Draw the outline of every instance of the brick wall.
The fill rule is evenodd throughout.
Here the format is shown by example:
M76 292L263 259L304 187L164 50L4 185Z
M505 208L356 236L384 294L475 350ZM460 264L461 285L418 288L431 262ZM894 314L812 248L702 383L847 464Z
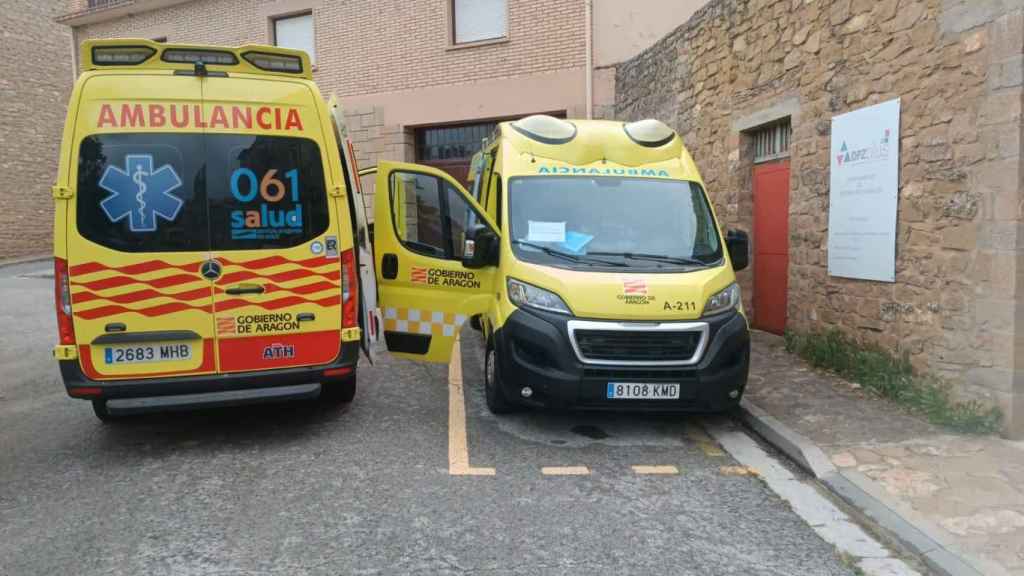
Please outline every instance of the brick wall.
M790 212L789 325L797 329L836 327L889 349L908 353L916 365L952 379L961 394L1000 404L1011 418L1016 435L1024 435L1024 289L1022 217L1022 78L1024 46L1024 15L1021 4L996 0L882 0L875 2L780 0L715 0L659 43L616 69L615 114L621 118L659 117L673 124L683 135L701 170L717 209L729 226L752 228L750 137L736 128L738 121L775 107L792 108L793 137ZM901 165L896 284L841 279L827 275L827 244L830 123L831 116L897 97L902 99ZM742 279L749 299L752 272L743 272Z
M154 36L167 36L170 42L195 42L219 44L269 43L269 18L276 14L290 12L301 6L312 6L316 33L317 69L314 77L325 93L333 92L345 96L404 90L433 85L462 83L584 66L584 13L582 0L509 0L508 42L468 48L451 48L448 27L448 0L352 0L343 3L318 0L309 2L254 0L205 0L167 7L81 27L79 38L134 36L152 31ZM77 6L66 5L69 11Z
M0 219L0 260L51 253L52 207L50 188L55 182L59 146L72 79L70 30L52 20L66 7L60 0L5 0L0 15L0 36L3 46L3 57L0 61L0 124L4 131L0 139Z

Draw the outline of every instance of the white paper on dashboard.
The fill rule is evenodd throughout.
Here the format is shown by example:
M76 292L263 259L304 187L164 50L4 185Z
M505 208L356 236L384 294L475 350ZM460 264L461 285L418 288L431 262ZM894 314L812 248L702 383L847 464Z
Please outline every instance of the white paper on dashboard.
M566 222L561 222L528 221L528 234L527 241L534 242L564 242L566 237Z

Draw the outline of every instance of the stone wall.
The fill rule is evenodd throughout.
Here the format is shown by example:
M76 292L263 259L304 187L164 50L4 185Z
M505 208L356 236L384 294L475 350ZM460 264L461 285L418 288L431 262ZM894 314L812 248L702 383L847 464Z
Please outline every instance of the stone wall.
M909 355L916 366L951 379L961 395L999 404L1011 419L1011 432L1024 436L1024 229L1022 225L1024 162L1021 155L1024 54L1024 8L1018 0L881 0L873 2L794 0L715 0L653 47L615 69L615 114L619 119L661 118L679 130L694 156L724 225L752 229L750 128L760 120L789 116L792 124L788 327L799 330L837 327L860 338ZM834 278L827 274L827 243L830 123L832 116L897 97L902 99L900 195L897 246L897 282L892 284ZM740 273L747 303L751 307L752 271Z
M72 80L70 31L52 20L65 8L62 1L4 0L0 18L3 56L0 60L0 123L4 130L0 140L0 225L0 261L13 258L51 254L53 202L50 189L55 182L60 141Z

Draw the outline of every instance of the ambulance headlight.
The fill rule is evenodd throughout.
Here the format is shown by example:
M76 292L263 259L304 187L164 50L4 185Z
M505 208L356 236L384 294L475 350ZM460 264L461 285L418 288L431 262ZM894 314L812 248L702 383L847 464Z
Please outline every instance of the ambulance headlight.
M629 123L623 125L623 128L627 135L635 142L646 147L659 147L669 143L676 137L676 132L667 125L660 121L655 119L647 119Z
M507 284L509 300L518 307L530 307L542 310L564 314L571 315L571 311L565 303L557 294L535 286L509 278Z
M738 307L741 301L741 293L739 285L734 283L723 290L715 294L708 299L704 309L704 315L711 315L727 311Z

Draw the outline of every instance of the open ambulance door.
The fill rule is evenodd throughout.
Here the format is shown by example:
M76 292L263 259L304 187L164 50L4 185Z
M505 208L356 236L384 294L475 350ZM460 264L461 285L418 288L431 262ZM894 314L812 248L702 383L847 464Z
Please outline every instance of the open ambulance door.
M335 134L344 168L347 175L349 209L355 236L354 240L357 257L359 276L361 347L370 363L374 363L374 345L379 339L380 320L377 305L377 288L372 244L361 181L356 164L354 151L344 120L344 110L333 94L328 103L328 107L331 112Z
M463 323L473 316L486 312L492 304L496 291L499 230L485 212L451 176L434 168L413 164L383 162L378 165L375 208L375 245L377 280L380 289L384 336L389 351L414 360L445 363L450 360L454 342Z

